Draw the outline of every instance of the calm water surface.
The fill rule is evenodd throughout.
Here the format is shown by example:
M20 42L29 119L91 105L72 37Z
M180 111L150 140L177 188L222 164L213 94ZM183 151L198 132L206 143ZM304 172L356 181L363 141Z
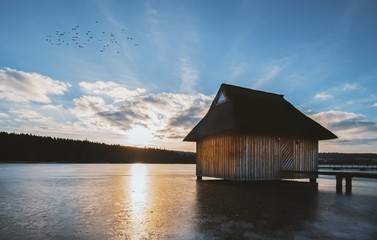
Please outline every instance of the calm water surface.
M0 164L0 239L377 239L377 180L354 179L352 195L336 194L334 177L320 178L318 188L305 183L292 182L244 183L233 183L222 181L209 180L197 182L195 176L195 165L154 165L132 164Z

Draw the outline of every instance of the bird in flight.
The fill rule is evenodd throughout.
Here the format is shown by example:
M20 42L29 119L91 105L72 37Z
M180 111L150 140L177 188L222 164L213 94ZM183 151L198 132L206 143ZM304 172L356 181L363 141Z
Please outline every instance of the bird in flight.
M122 45L127 44L126 40L130 41L134 41L134 37L127 34L124 28L121 28L119 32L117 31L108 32L98 28L98 22L100 21L96 20L94 25L90 28L85 30L83 26L78 25L72 26L69 31L56 30L54 34L50 35L46 35L45 39L48 44L55 46L60 46L84 48L84 44L88 49L97 48L100 53L109 52L113 52L119 54L123 49ZM135 43L130 46L139 47L139 43Z

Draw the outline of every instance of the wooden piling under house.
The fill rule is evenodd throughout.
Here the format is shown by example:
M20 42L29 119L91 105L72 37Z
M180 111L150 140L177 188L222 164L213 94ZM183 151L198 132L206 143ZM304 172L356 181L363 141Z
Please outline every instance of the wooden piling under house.
M254 90L226 84L222 84L207 113L204 117L183 140L196 142L196 174L199 180L203 177L212 177L238 181L257 180L272 180L294 178L314 178L318 177L308 174L284 173L284 170L301 171L317 171L318 141L337 138L334 134L301 112L284 99L283 95Z

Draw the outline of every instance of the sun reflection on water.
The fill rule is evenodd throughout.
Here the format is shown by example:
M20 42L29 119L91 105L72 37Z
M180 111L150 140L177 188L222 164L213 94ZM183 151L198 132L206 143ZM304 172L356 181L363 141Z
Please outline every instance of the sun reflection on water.
M144 164L126 164L123 169L118 168L124 175L118 178L119 182L114 184L116 197L114 207L114 218L107 219L112 233L111 239L163 239L169 235L178 237L172 239L187 239L193 228L191 216L195 213L194 201L186 199L194 199L195 188L190 190L186 187L192 184L191 178L181 177L169 177L168 171L166 165L161 166ZM179 167L174 171L180 171ZM180 227L176 226L178 221Z
M128 232L132 239L136 239L145 238L147 235L147 230L143 223L147 217L146 212L147 203L148 199L148 167L144 164L132 164L130 171L129 192L130 208L131 212L130 218L132 226L131 228L131 232Z
M147 168L145 164L135 164L131 166L130 190L130 194L132 206L133 210L136 210L140 208L146 201L147 176Z

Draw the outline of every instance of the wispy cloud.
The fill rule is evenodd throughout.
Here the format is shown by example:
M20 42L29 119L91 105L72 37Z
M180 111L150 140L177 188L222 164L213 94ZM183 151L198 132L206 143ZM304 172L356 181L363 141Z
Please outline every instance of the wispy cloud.
M264 86L277 76L281 71L283 68L282 66L274 65L273 66L269 66L265 68L260 77L255 80L252 85L254 89L255 88L260 88Z
M344 91L356 90L360 89L360 86L357 84L352 84L346 83L342 89Z
M285 58L277 59L267 64L260 69L262 69L260 75L256 79L252 81L252 88L257 88L255 89L261 88L271 83L271 81L278 77L278 76L283 73L281 72L289 66L291 62L291 58L289 57L283 57Z
M236 80L244 73L245 69L245 64L237 64L239 65L234 65L230 67L229 81L232 82Z
M62 104L56 105L46 104L48 105L41 106L41 109L50 110L59 110L63 109L63 105Z
M11 109L8 111L16 116L15 121L25 121L39 123L46 123L51 121L53 120L49 117L44 116L41 114L35 111L27 109Z
M332 98L333 96L325 92L323 92L316 94L314 97L315 99L323 101L323 100L327 100Z
M188 59L182 58L181 59L180 71L181 73L181 91L185 93L192 93L194 90L199 77L199 74L195 66Z
M373 106L376 107L377 107L377 103L374 103Z
M195 66L188 59L182 58L181 59L180 71L181 73L180 77L181 79L181 83L180 87L181 91L186 92L184 93L189 93L193 92L199 77L199 74Z
M0 113L0 118L9 118L9 115L5 113Z
M79 84L81 88L85 93L93 95L106 96L110 97L110 98L114 99L115 102L119 102L127 100L130 98L133 98L140 95L141 94L146 92L146 90L142 88L138 88L134 90L130 90L114 82L108 82L98 81L94 83L84 82L80 82Z
M49 95L61 95L68 90L71 84L55 80L37 73L31 73L20 71L13 69L9 68L0 69L0 99L4 98L11 101L20 102L29 102L31 101L43 103L47 103L51 102Z

